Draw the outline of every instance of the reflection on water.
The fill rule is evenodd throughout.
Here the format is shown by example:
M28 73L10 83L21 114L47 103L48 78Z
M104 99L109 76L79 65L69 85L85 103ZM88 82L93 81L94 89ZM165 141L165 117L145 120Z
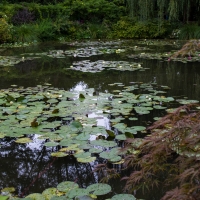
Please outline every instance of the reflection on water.
M7 88L14 84L26 87L34 86L46 83L51 83L53 87L62 88L66 90L83 91L88 88L94 88L97 94L101 92L112 92L114 88L108 85L117 82L126 85L130 85L130 82L145 82L143 83L155 82L159 85L169 86L171 88L166 95L179 98L186 97L198 100L200 99L200 68L198 62L185 64L178 62L165 62L158 60L151 60L133 59L126 57L126 54L107 54L89 58L92 61L99 60L121 60L142 63L142 67L149 68L144 71L117 71L107 70L97 73L86 73L70 70L65 70L75 61L83 60L88 58L68 57L62 59L45 57L23 62L13 67L0 67L0 88ZM46 142L37 138L37 135L32 136L33 142L28 144L20 145L14 142L14 140L9 138L0 139L0 155L1 159L0 166L0 188L9 187L15 187L18 195L23 195L35 192L40 192L49 187L54 187L59 183L66 180L77 182L82 188L98 181L98 176L92 172L94 164L104 162L100 158L94 163L80 164L71 156L55 159L50 154L54 151L56 147L44 147L42 143ZM18 55L29 52L43 52L48 50L61 49L70 49L70 46L55 44L16 49L9 49L3 52L4 55ZM102 115L95 116L94 113L89 113L88 118L98 118L98 126L103 126L110 130L109 119L101 116ZM122 191L123 184L116 184L112 181L113 193L118 193ZM145 197L145 199L160 199L159 195L157 191L157 196L153 196ZM141 116L141 121L148 122L149 117L145 116ZM138 197L143 198L138 192Z

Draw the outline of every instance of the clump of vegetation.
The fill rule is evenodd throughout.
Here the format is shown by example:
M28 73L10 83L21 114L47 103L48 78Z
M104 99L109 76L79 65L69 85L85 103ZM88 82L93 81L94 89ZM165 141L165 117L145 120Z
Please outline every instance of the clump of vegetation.
M180 50L174 53L171 57L171 58L182 57L188 57L195 56L197 51L200 50L200 40L192 39L194 40L189 40Z
M181 200L198 199L200 195L200 187L199 183L200 179L200 170L199 172L200 164L200 137L199 133L200 129L200 111L194 111L194 105L189 106L182 106L172 113L167 115L156 122L148 129L152 134L145 138L144 140L137 150L133 148L134 139L127 140L128 144L126 148L130 150L130 152L134 152L125 158L125 166L133 170L130 176L122 178L126 181L125 189L131 192L140 189L148 189L148 190L161 185L166 188L166 194L163 194L162 200L183 199Z
M34 21L34 14L27 9L28 8L24 8L19 10L13 15L12 19L12 23L15 25L21 25L26 23L30 23Z
M10 31L11 27L8 23L7 21L7 17L4 13L0 13L0 43L3 43L8 41L11 40L11 36Z
M183 26L180 30L179 39L188 40L196 38L194 39L200 39L200 27L198 25L194 24L187 24Z

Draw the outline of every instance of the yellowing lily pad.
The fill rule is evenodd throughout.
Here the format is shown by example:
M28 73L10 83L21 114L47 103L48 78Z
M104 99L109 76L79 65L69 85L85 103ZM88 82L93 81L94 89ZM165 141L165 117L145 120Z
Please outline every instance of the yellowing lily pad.
M26 198L30 198L32 200L46 200L44 196L42 194L38 193L34 193L32 194L31 194L27 196L26 197Z
M20 138L14 141L17 143L29 143L33 141L31 139L26 137L27 138Z

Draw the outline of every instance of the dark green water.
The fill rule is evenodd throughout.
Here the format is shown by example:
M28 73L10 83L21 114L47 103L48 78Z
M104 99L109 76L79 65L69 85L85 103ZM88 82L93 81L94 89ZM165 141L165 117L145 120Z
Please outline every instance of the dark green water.
M86 88L93 88L97 91L102 92L112 92L113 88L107 84L118 82L128 85L132 82L142 82L146 83L153 82L159 84L171 87L166 96L172 96L176 98L185 97L189 99L200 100L200 62L194 62L185 63L177 62L169 62L157 60L133 59L127 57L127 53L116 54L114 53L84 58L69 56L61 59L57 58L49 58L46 56L29 61L22 62L12 67L0 67L0 88L5 89L13 85L28 87L32 87L46 83L50 83L53 87L60 88L67 90L74 90L72 89L83 90ZM19 145L14 142L14 139L1 139L0 158L0 188L9 187L16 187L16 195L26 195L35 192L42 192L45 188L54 187L59 183L66 180L75 181L83 188L98 181L98 176L92 173L93 165L89 164L81 164L77 162L71 157L55 159L51 157L50 153L56 149L52 148L51 149L44 147L34 136L34 144L26 145ZM65 70L71 66L74 61L78 61L90 58L91 61L104 60L110 61L115 60L132 61L142 63L142 67L149 68L144 71L123 71L107 70L97 73L84 73L79 71ZM77 48L66 44L53 43L49 43L36 46L23 48L11 48L1 52L0 55L21 55L23 53L31 53L35 52L40 53L50 50L67 50L73 48ZM158 200L162 195L162 190L158 189L147 194L136 193L138 198L143 198L147 200L153 199ZM109 184L113 187L112 195L123 190L123 183L114 181ZM155 51L161 52L169 51L170 48L175 49L179 47L164 46L160 47L153 47ZM151 120L151 116L141 118L140 123ZM97 162L103 162L100 158Z

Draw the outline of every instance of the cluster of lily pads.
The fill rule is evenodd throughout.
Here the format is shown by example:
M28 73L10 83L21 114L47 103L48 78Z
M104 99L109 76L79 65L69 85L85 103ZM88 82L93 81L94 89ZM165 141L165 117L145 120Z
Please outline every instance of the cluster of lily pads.
M68 42L64 42L64 44L66 44L70 46L118 46L125 42L125 40L114 40L110 41L102 40L98 39L100 40L93 41L89 40L85 41L80 41Z
M135 126L129 127L122 122L127 116L129 120L137 120L140 115L149 114L152 110L157 109L165 110L169 107L168 103L176 100L172 97L163 96L166 92L167 86L161 86L162 90L155 90L158 86L154 83L133 83L129 86L125 86L121 83L114 83L109 86L117 86L122 89L117 90L113 90L113 93L99 93L97 96L92 87L83 91L67 91L60 89L51 87L50 84L36 86L28 88L18 87L14 85L8 89L2 89L0 95L0 138L10 137L16 138L15 142L21 144L32 143L31 136L37 134L46 147L51 148L57 146L61 147L59 151L53 151L51 155L57 157L74 156L78 162L84 163L93 162L100 157L116 165L123 163L123 158L127 152L120 151L121 147L118 147L118 142L126 140L128 138L132 138L139 132L145 132L146 126ZM105 184L94 184L85 189L78 188L77 184L73 182L66 182L59 184L56 188L44 190L44 194L31 194L24 199L42 199L44 198L53 200L60 199L93 199L94 195L102 195L110 192L111 188ZM98 119L110 118L110 127L102 126L97 126ZM132 195L124 194L113 196L111 199L136 199ZM182 99L176 101L182 104L196 103L199 101ZM43 197L46 193L52 198ZM142 140L136 142L141 144ZM5 196L0 196L2 200Z
M157 46L167 46L169 45L174 46L178 46L176 45L180 46L180 42L177 40L154 40L145 39L138 41L138 44L148 45Z
M136 59L140 58L145 59L152 59L168 61L178 61L183 63L192 62L200 62L200 52L196 52L195 55L191 56L188 55L188 57L173 57L173 55L175 52L176 51L172 51L170 52L158 53L154 53L144 52L137 54L132 54L127 56L128 58L132 58Z
M124 71L126 70L129 71L144 70L144 68L142 68L140 63L133 62L119 61L108 61L100 60L93 62L92 62L89 60L85 60L81 61L75 62L73 64L69 69L85 72L89 72L93 73L100 72L105 69L115 70Z
M0 47L9 48L25 47L32 46L30 45L34 45L38 42L35 41L33 42L23 42L25 43L20 42L10 43L6 43L0 44Z
M21 62L24 62L25 60L25 58L24 57L10 56L0 56L0 66L5 66L3 67L8 66L13 66ZM26 60L31 60L34 59L30 57L26 57Z
M123 49L112 48L110 49L106 47L86 47L84 48L80 48L73 50L64 50L66 51L60 50L52 50L47 53L47 56L57 58L62 58L66 56L83 57L89 57L97 55L109 54L114 53L120 53L126 51Z
M49 188L44 190L41 194L39 193L33 193L29 195L24 198L21 198L13 197L12 194L15 190L14 188L5 188L0 191L5 195L0 195L0 199L3 200L22 200L20 199L29 200L80 200L93 200L100 196L107 194L111 192L111 186L107 184L101 183L97 183L90 185L86 188L79 188L79 186L77 183L69 181L66 181L59 183L56 188ZM125 199L132 200L136 200L136 199L133 195L129 194L117 194L112 197L113 198L107 199L104 200L120 200Z

